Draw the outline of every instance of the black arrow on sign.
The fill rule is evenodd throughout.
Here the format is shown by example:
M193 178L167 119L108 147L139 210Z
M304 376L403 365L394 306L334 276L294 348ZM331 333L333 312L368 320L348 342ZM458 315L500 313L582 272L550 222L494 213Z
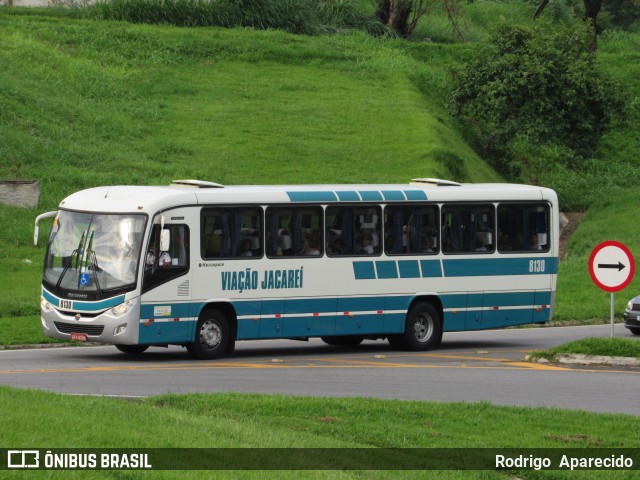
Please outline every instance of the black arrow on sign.
M620 271L627 267L620 262L617 263L619 264L598 264L598 268L618 269L618 271Z

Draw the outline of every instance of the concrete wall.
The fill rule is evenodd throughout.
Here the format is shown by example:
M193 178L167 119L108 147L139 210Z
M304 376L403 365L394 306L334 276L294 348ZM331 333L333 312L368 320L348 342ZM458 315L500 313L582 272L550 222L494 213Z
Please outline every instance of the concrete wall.
M45 7L49 6L49 0L12 0L12 5L18 7ZM0 0L0 5L9 5L9 0Z
M39 197L39 183L35 180L0 180L0 203L7 205L30 208L34 208L37 206Z

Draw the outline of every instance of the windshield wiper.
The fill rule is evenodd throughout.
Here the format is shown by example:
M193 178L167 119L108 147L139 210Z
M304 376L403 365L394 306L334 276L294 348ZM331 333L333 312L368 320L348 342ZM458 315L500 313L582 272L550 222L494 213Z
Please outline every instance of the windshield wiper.
M98 277L98 273L101 269L98 264L97 258L94 250L89 250L88 255L88 260L90 264L89 268L93 271L93 277L98 295L102 298L102 291Z
M79 249L77 249L73 251L71 255L65 263L63 270L56 284L56 288L57 290L60 286L65 275L71 266L74 257L75 255L77 261L78 256ZM77 262L76 260L76 271L77 269Z

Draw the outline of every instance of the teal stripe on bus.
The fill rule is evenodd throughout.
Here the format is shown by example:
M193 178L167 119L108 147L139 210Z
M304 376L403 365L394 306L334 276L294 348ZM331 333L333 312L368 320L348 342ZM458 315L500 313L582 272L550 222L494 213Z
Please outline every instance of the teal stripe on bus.
M398 274L397 265L395 261L376 261L375 264L376 266L377 278L382 279L387 279L398 278Z
M442 261L444 270L444 277L490 276L515 275L538 275L557 274L558 268L558 257L532 257L510 258L496 258L495 257L480 259L446 259Z
M373 261L354 261L353 263L354 275L356 280L362 280L375 279L376 277Z
M358 192L362 198L363 201L382 201L383 199L382 194L378 191L373 190L371 191L358 191Z
M417 260L399 260L398 264L400 276L402 278L420 278L420 271L419 264Z
M104 300L94 302L82 301L71 299L72 305L72 310L77 311L84 311L89 312L93 311L106 310L121 304L125 301L125 295L119 295L119 296ZM60 299L43 288L42 293L43 297L52 305L56 307L60 307Z
M442 277L442 269L440 260L420 260L420 265L423 279L424 278Z
M338 197L339 200L345 202L357 202L361 201L360 197L356 191L337 191L336 193Z
M382 193L383 196L386 201L404 201L407 199L402 191L388 190L383 190Z
M292 202L333 202L337 201L337 197L335 192L331 191L295 191L291 192L286 192Z
M404 192L407 198L407 200L414 201L423 201L428 199L426 194L424 191L420 190L404 190Z
M290 191L286 192L289 198L292 202L313 203L357 202L380 202L384 201L391 202L420 201L428 200L426 193L420 190L363 190L359 191L351 190L341 190L339 191Z

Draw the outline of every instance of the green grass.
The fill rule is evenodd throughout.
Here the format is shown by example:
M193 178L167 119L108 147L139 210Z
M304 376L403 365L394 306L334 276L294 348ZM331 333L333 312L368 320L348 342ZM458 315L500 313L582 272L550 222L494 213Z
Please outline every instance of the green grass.
M633 358L640 358L640 342L632 339L612 338L586 338L554 347L545 351L535 352L529 356L533 358L545 358L551 361L555 361L557 354L564 353L603 356L628 357Z
M347 399L314 398L239 394L205 394L167 395L135 401L127 401L96 397L86 398L0 387L0 406L3 412L3 427L0 431L0 445L47 448L118 448L124 445L135 448L362 448L381 447L416 448L636 448L640 446L637 435L628 435L640 428L640 416L581 413L544 408L539 409L493 406L487 403L451 403L391 401L359 398ZM477 472L364 472L347 471L271 472L279 478L417 478L484 479L505 479L505 474L491 471ZM67 471L64 478L174 478L175 472L112 472L88 473ZM538 472L513 470L510 475L530 479L592 478L593 472ZM180 472L187 478L264 478L265 472L236 471L232 472ZM632 478L627 472L601 472L602 478ZM29 478L49 478L50 472L29 472ZM5 472L8 478L28 478L17 472Z

